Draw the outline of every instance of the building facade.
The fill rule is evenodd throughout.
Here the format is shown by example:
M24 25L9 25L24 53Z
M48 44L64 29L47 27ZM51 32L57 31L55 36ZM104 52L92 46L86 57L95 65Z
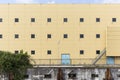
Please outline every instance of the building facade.
M0 7L0 50L9 51L16 53L16 54L21 50L27 51L31 58L36 60L36 64L92 64L92 61L98 57L101 56L100 60L96 63L105 64L119 64L120 54L120 22L120 5L118 4L1 4ZM101 52L105 50L105 54ZM103 55L100 56L100 54L103 54Z

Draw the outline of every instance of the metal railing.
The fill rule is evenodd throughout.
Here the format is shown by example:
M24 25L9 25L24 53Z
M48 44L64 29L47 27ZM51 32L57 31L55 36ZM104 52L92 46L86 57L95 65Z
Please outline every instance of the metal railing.
M63 59L65 60L61 59L63 60L59 59L34 59L30 62L34 65L38 65L41 66L42 64L42 66L46 65L50 65L48 66L53 65L92 65L92 61L93 63L94 58L89 58L91 59L82 58L84 59ZM96 64L102 64L102 65L106 64L106 58L103 59L103 58L99 60Z
M106 53L106 49L105 47L95 59L94 59L92 63L93 65L97 63L97 61Z
M84 59L63 59L65 60L61 59L63 60L59 59L32 59L31 63L34 65L43 66L65 66L63 65L67 66L65 65L70 66L81 66L82 65L83 66L88 65L88 66L92 65L93 67L93 64L92 64L94 60L94 58L88 58L90 59L86 58L82 58ZM114 64L107 64L107 58L102 58L98 60L100 61L97 61L95 65L106 65L117 66L115 65L120 66L120 57L115 57L114 62Z

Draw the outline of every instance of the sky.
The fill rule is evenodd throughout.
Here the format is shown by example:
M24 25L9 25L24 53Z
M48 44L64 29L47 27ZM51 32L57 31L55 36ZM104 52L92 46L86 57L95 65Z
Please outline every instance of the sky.
M27 4L32 3L38 3L51 4L58 3L56 4L66 3L64 4L68 3L66 4L73 3L77 3L75 4L82 3L100 3L100 4L104 3L102 4L107 3L120 3L120 0L0 0L0 3L29 3Z

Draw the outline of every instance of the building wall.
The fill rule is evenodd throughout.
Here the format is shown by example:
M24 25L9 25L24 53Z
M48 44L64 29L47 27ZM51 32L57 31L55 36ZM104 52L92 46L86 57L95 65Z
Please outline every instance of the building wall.
M94 58L99 55L95 53L97 49L98 50L102 51L106 46L106 33L107 27L112 26L119 26L120 22L120 5L118 4L1 4L0 7L0 16L4 22L0 22L0 35L1 33L3 37L4 38L0 39L0 50L6 50L14 52L16 50L22 50L27 51L30 56L34 59L61 59L61 54L70 54L70 58L73 59L79 59L86 58L86 59L90 58ZM14 34L19 34L19 38L17 39L14 38ZM68 34L68 38L67 39L63 38L63 34ZM19 22L14 22L14 18L19 18ZM63 18L67 18L69 22L63 22ZM35 34L35 38L31 40L31 34ZM51 34L51 39L47 39L47 34ZM47 50L51 50L52 53L49 55L47 54ZM84 38L79 38L80 34L84 34ZM35 50L35 54L33 55L31 54L31 50ZM35 18L35 22L31 22L31 18ZM47 18L51 18L51 22L47 22ZM80 22L80 18L84 18L84 22ZM96 22L96 18L100 18L100 22ZM112 22L112 18L116 18L116 22ZM100 34L100 38L96 38L96 34ZM84 50L84 54L80 54L80 50ZM113 55L114 57L114 53L109 53ZM115 53L118 55L119 57L119 53ZM104 59L107 56L103 56Z
M120 56L119 54L120 52L120 48L119 50L120 46L120 27L108 27L107 30L107 56Z

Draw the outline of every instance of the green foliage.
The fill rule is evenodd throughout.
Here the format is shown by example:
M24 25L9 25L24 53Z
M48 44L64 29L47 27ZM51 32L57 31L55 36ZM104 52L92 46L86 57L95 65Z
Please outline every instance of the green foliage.
M32 64L30 62L30 57L31 56L27 55L26 51L25 54L21 49L20 53L16 54L9 52L4 51L0 51L0 69L2 73L5 73L9 75L11 72L14 77L14 80L23 80L25 72L26 72L27 68L33 67L32 66Z

